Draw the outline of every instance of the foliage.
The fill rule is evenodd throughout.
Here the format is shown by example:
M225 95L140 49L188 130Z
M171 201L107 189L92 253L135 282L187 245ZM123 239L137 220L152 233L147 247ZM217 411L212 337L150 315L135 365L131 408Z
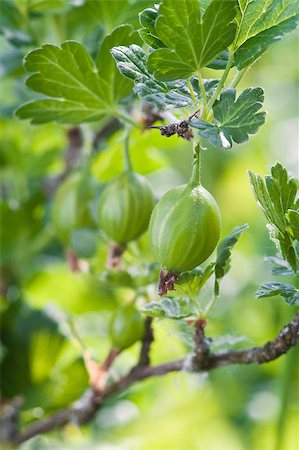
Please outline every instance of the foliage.
M271 94L271 79L280 76L277 68L287 64L287 47L274 47L256 69L252 67L272 45L294 30L298 19L298 1L262 0L189 0L152 2L147 0L51 0L2 0L0 5L1 89L1 220L1 385L4 402L10 405L19 394L25 399L20 409L20 423L25 427L39 418L69 406L90 388L90 363L107 363L113 344L108 324L125 305L136 305L146 319L153 318L154 338L152 353L153 365L174 358L190 358L193 347L194 322L207 323L208 332L223 352L242 345L244 333L253 341L264 342L277 331L277 317L286 322L299 301L297 279L299 248L298 184L283 165L289 166L286 152L265 178L254 173L273 160L282 149L273 148L273 122L269 122L248 146L246 142L265 124L264 97ZM251 372L243 367L213 372L209 381L200 381L188 373L178 375L187 381L179 393L164 378L126 390L105 402L93 425L93 432L101 447L111 445L111 430L122 446L130 433L136 436L138 448L220 447L225 442L229 448L259 448L264 444L261 429L276 429L275 418L262 419L253 400L265 391L278 401L276 379L283 362ZM157 201L169 188L189 180L192 167L200 172L200 157L202 161L201 179L218 201L223 219L222 239L213 255L199 267L175 275L174 289L161 298L157 296L158 266L152 254L146 233L126 246L110 243L97 222L97 207L106 183L123 171L128 148L123 150L124 135L129 135L129 151L134 170L146 176L153 187ZM87 221L73 221L62 241L52 218L59 189L78 173L86 178L77 197L70 195L58 208L62 216L77 207L75 197L86 213ZM143 339L143 329L134 340L129 326L126 345L118 345L123 351L113 366L107 382L111 383L132 369L141 341L123 350L127 345ZM266 218L271 239L275 242L279 254L273 255L246 189L244 167L254 167L249 176L255 197ZM150 432L153 424L146 419L151 404L162 424L167 410L163 435ZM41 447L60 448L60 438L50 434L50 440L28 442L26 448ZM263 282L268 275L254 256L270 253L267 259L276 281ZM294 99L292 83L285 79L278 91L281 97ZM158 136L158 130L145 130L155 126L167 135L168 127L175 126L179 138ZM252 302L257 285L256 297L261 299L279 296L286 302ZM60 432L62 441L67 445L73 432L68 426ZM277 129L289 113L278 105ZM231 228L230 223L250 222L250 230L239 240L248 225ZM208 424L219 424L219 440ZM187 143L181 137L194 142L193 160ZM204 404L204 413L193 414L199 402ZM248 83L239 88L239 83L247 73ZM131 215L125 223L128 228L133 224ZM83 195L90 184L90 199ZM88 446L82 434L79 445ZM266 88L255 87L257 80ZM286 437L286 448L293 447ZM221 152L234 146L232 152ZM152 401L163 396L163 402Z

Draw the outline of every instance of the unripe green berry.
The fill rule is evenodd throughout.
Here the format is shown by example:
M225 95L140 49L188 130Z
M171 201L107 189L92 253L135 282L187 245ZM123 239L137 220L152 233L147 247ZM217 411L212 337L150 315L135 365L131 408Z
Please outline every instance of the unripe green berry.
M71 175L58 187L53 200L51 215L52 224L56 233L60 240L66 244L69 243L71 234L74 229L85 226L90 225L91 221L88 209L88 202L91 196L91 189L87 177L83 174L78 172Z
M154 197L150 186L146 178L132 171L126 171L107 184L100 197L98 207L98 222L100 227L110 239L118 243L123 244L138 238L148 227L151 213L154 206Z
M113 346L118 349L122 350L132 345L136 342L142 339L144 332L144 321L141 315L133 303L122 305L116 310L112 317L110 324L110 336Z
M221 218L218 206L212 195L200 185L195 185L190 183L172 189L164 195L155 207L150 221L149 234L151 246L155 257L160 264L169 271L176 272L181 272L191 270L206 260L212 253L219 239L221 224Z

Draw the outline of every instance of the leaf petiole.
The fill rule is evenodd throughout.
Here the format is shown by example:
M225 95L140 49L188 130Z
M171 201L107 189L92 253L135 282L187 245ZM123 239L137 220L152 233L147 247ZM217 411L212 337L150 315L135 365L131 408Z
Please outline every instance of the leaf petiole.
M197 74L199 85L201 90L202 98L202 112L201 116L204 121L206 116L207 110L207 96L204 85L202 77L200 72L197 73Z
M226 80L233 63L234 55L234 54L231 50L229 53L229 58L225 69L218 85L214 93L210 99L207 105L206 115L207 114L208 114L213 106L217 98L221 92Z
M232 81L229 86L231 88L235 88L239 83L242 79L243 77L247 72L251 66L248 66L243 69L239 71L238 71L236 75Z

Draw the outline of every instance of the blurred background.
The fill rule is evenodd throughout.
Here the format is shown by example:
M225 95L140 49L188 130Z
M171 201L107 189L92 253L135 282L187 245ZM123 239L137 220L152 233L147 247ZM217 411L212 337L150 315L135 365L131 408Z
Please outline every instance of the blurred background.
M2 407L20 395L23 399L21 419L23 425L68 405L82 394L88 385L88 377L84 367L81 352L70 331L69 322L73 323L83 343L100 362L109 350L107 321L122 299L133 295L132 291L102 276L105 266L107 243L97 230L78 230L72 237L72 245L91 270L71 273L66 262L64 246L55 234L50 220L53 195L58 178L87 163L97 192L102 184L121 171L122 129L93 145L95 135L104 124L83 125L81 129L83 142L74 161L69 162L70 127L53 124L33 126L14 117L14 110L24 102L35 98L36 94L25 87L22 60L26 53L44 43L59 44L67 39L74 39L86 45L92 55L96 55L103 37L117 25L127 22L138 28L138 12L153 3L145 0L135 1L55 0L2 0L0 7L0 72L2 88L0 92L1 178L1 367ZM285 356L262 366L231 366L206 374L179 373L138 383L121 394L109 399L99 411L93 423L80 428L71 425L45 436L34 438L19 447L23 450L44 449L159 450L298 450L298 366L295 361L299 349L293 349ZM279 298L256 300L254 293L261 283L275 279L263 257L275 254L275 248L269 238L264 219L254 200L248 181L247 169L263 174L278 160L296 177L298 169L298 35L294 33L270 49L249 71L237 89L260 86L265 90L266 123L249 141L228 151L207 146L203 154L202 184L215 196L223 216L223 237L236 225L249 224L250 228L243 236L233 252L232 269L223 282L221 297L207 325L207 334L213 337L213 349L237 348L261 344L274 337L278 330L291 318L294 311ZM138 129L132 133L130 148L134 169L147 176L157 197L172 187L187 181L190 174L192 158L192 146L176 137L161 137L156 129L141 133ZM154 330L156 338L152 350L153 364L181 357L191 350L191 332L186 325L166 320L155 320ZM130 245L124 263L133 267L137 259L145 266L152 261L145 234L138 243ZM137 343L121 355L113 369L112 376L118 377L134 364L139 348ZM220 73L209 70L204 76L217 78ZM283 277L284 282L295 282L292 278ZM152 288L153 300L158 298Z

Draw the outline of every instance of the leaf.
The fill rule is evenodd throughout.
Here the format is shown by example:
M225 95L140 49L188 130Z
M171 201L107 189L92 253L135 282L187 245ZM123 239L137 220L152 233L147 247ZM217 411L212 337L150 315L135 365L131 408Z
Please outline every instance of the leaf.
M117 63L117 67L124 76L135 81L134 89L135 93L140 97L150 103L154 103L159 109L166 109L183 107L193 103L189 89L185 80L181 80L164 82L156 80L152 72L150 72L146 65L146 55L143 49L135 44L128 47L120 46L112 48L111 53ZM212 95L220 80L213 79L211 80L204 80L204 84L208 98ZM201 99L201 91L196 77L191 77L190 81L196 95L197 99Z
M195 269L191 271L181 273L178 278L175 284L175 295L184 295L192 299L194 299L199 293L202 288L213 273L215 264L211 262L207 267L204 272L200 269Z
M40 14L60 14L65 12L69 10L73 7L77 7L81 6L84 2L84 0L30 0L29 5L29 12Z
M212 124L198 119L193 119L189 122L190 126L199 129L199 135L208 139L214 145L218 147L231 148L232 142L241 143L249 139L248 135L256 133L258 129L265 121L265 112L257 112L263 106L264 94L262 88L249 88L243 91L236 100L236 89L231 88L224 91L221 95L219 101L215 103L213 107L214 117L216 123Z
M180 0L178 3L171 0L164 0L159 8L159 13L154 23L151 24L151 33L168 48L159 48L150 54L148 60L148 68L153 71L156 79L164 81L168 81L188 77L195 73L201 68L209 64L231 44L235 37L236 25L230 22L234 19L236 13L235 6L235 1L229 0L222 2L216 0L210 4L202 17L201 16L200 6L198 0Z
M132 85L130 81L121 77L109 52L110 46L121 43L129 43L136 38L130 26L126 25L117 28L103 40L96 67L85 48L76 41L67 41L59 47L47 44L38 49L31 52L25 57L25 68L27 72L33 73L27 80L27 86L33 90L48 96L47 98L27 103L20 107L16 114L22 119L31 118L33 123L43 123L51 121L73 124L98 120L107 114L111 114L116 104L130 92Z
M299 4L298 0L239 0L236 19L238 28L237 29L236 38L233 47L235 51L235 58L236 64L239 70L251 64L255 61L274 43L282 39L288 33L295 29L298 18L298 11Z
M297 209L295 203L298 188L295 179L289 177L285 168L279 162L271 168L271 176L265 176L265 182L260 175L256 175L251 171L249 171L250 182L256 199L268 222L268 228L270 231L270 236L281 252L284 259L288 261L294 272L296 272L297 264L297 259L294 244L295 237L294 232L296 233L297 228L295 223L297 215ZM290 216L287 212L291 209ZM291 212L294 210L295 214Z
M265 260L266 261L272 264L272 271L271 269L272 274L277 275L292 275L293 271L291 267L287 261L285 260L278 254L279 255L277 255L273 257L266 257Z
M297 210L291 209L290 208L286 214L286 217L289 224L288 230L290 234L292 234L294 238L295 239L299 241L299 211Z
M229 271L230 267L230 259L233 248L238 241L241 234L250 227L246 224L235 227L220 243L217 248L217 256L215 266L215 285L214 289L215 291L215 295L219 295L219 285L218 281Z
M277 296L281 296L288 304L293 305L299 305L299 290L292 286L288 284L284 284L279 282L269 282L262 285L260 289L256 293L256 298L263 298Z
M149 316L154 317L165 318L177 320L183 319L192 316L195 312L194 307L192 303L189 299L185 298L167 298L167 297L158 302L153 302L146 304L142 312Z

